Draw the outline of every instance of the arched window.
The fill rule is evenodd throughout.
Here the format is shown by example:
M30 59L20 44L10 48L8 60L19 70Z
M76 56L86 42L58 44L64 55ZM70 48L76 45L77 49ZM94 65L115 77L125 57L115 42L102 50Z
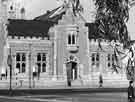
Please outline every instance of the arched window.
M100 54L98 53L92 53L91 58L91 64L93 68L93 71L99 71L100 59Z
M74 32L72 32L68 34L68 44L70 45L72 45L76 44L76 38L77 40L76 35L76 33Z
M26 55L27 54L23 53L19 52L21 53L16 53L16 67L19 71L19 73L25 73L26 69Z
M107 57L107 66L109 69L110 71L114 63L114 54L108 54Z
M25 53L22 53L22 61L26 61L26 58Z
M38 67L38 71L39 73L42 72L46 72L46 67L47 59L46 61L47 54L45 53L38 53L37 56L37 62L36 62Z

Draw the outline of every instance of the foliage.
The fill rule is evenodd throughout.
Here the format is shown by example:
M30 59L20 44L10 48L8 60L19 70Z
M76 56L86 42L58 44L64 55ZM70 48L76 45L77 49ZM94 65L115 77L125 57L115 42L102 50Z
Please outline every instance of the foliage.
M68 0L71 2L73 9L72 7L74 15L76 16L76 13L81 12L83 12L83 8L80 2L80 0Z
M95 0L95 4L97 9L96 18L95 22L98 28L97 30L99 35L100 35L101 38L112 40L118 40L126 46L128 41L129 41L129 39L126 23L127 22L129 18L128 5L129 1L127 0Z

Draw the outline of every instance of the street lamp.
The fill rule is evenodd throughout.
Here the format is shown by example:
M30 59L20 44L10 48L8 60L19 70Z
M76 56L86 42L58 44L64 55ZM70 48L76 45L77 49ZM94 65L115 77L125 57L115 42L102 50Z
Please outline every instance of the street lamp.
M10 68L10 85L9 90L11 93L12 89L12 60L11 51L11 47L10 49L10 54L8 56L7 63Z

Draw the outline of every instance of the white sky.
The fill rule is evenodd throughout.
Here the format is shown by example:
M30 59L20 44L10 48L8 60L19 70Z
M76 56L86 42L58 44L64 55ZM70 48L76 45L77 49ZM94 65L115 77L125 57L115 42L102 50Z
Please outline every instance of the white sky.
M58 2L57 4L56 0L31 0L31 2L28 2L26 6L27 14L26 12L27 16L25 17L31 18L32 16L32 18L40 15L45 13L47 11L45 10L50 10L56 8L58 6Z
M135 5L130 9L129 14L129 20L127 24L128 31L131 36L131 39L134 40L135 40Z
M47 10L51 10L59 6L60 4L61 6L61 2L60 1L62 0L11 0L14 2L19 2L17 3L21 6L25 5L24 6L26 9L26 18L30 19L38 16L44 14ZM93 6L91 6L92 2L92 0L80 0L81 3L85 9L85 13L87 10L87 14L85 14L85 17L88 18L86 19L91 18L87 15L92 13L89 13L93 10ZM21 2L20 4L18 3ZM88 8L89 6L89 10Z
M46 12L46 10L50 10L55 8L59 5L58 4L56 0L11 0L14 2L18 2L18 3L20 7L24 6L26 10L26 18L30 19L34 17L38 16Z

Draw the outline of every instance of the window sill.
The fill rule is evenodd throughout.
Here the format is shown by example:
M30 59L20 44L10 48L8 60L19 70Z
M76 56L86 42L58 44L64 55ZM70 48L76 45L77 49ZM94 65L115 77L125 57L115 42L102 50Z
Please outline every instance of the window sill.
M75 43L75 45L67 45L67 49L70 51L77 51L79 49L79 45L78 47Z

